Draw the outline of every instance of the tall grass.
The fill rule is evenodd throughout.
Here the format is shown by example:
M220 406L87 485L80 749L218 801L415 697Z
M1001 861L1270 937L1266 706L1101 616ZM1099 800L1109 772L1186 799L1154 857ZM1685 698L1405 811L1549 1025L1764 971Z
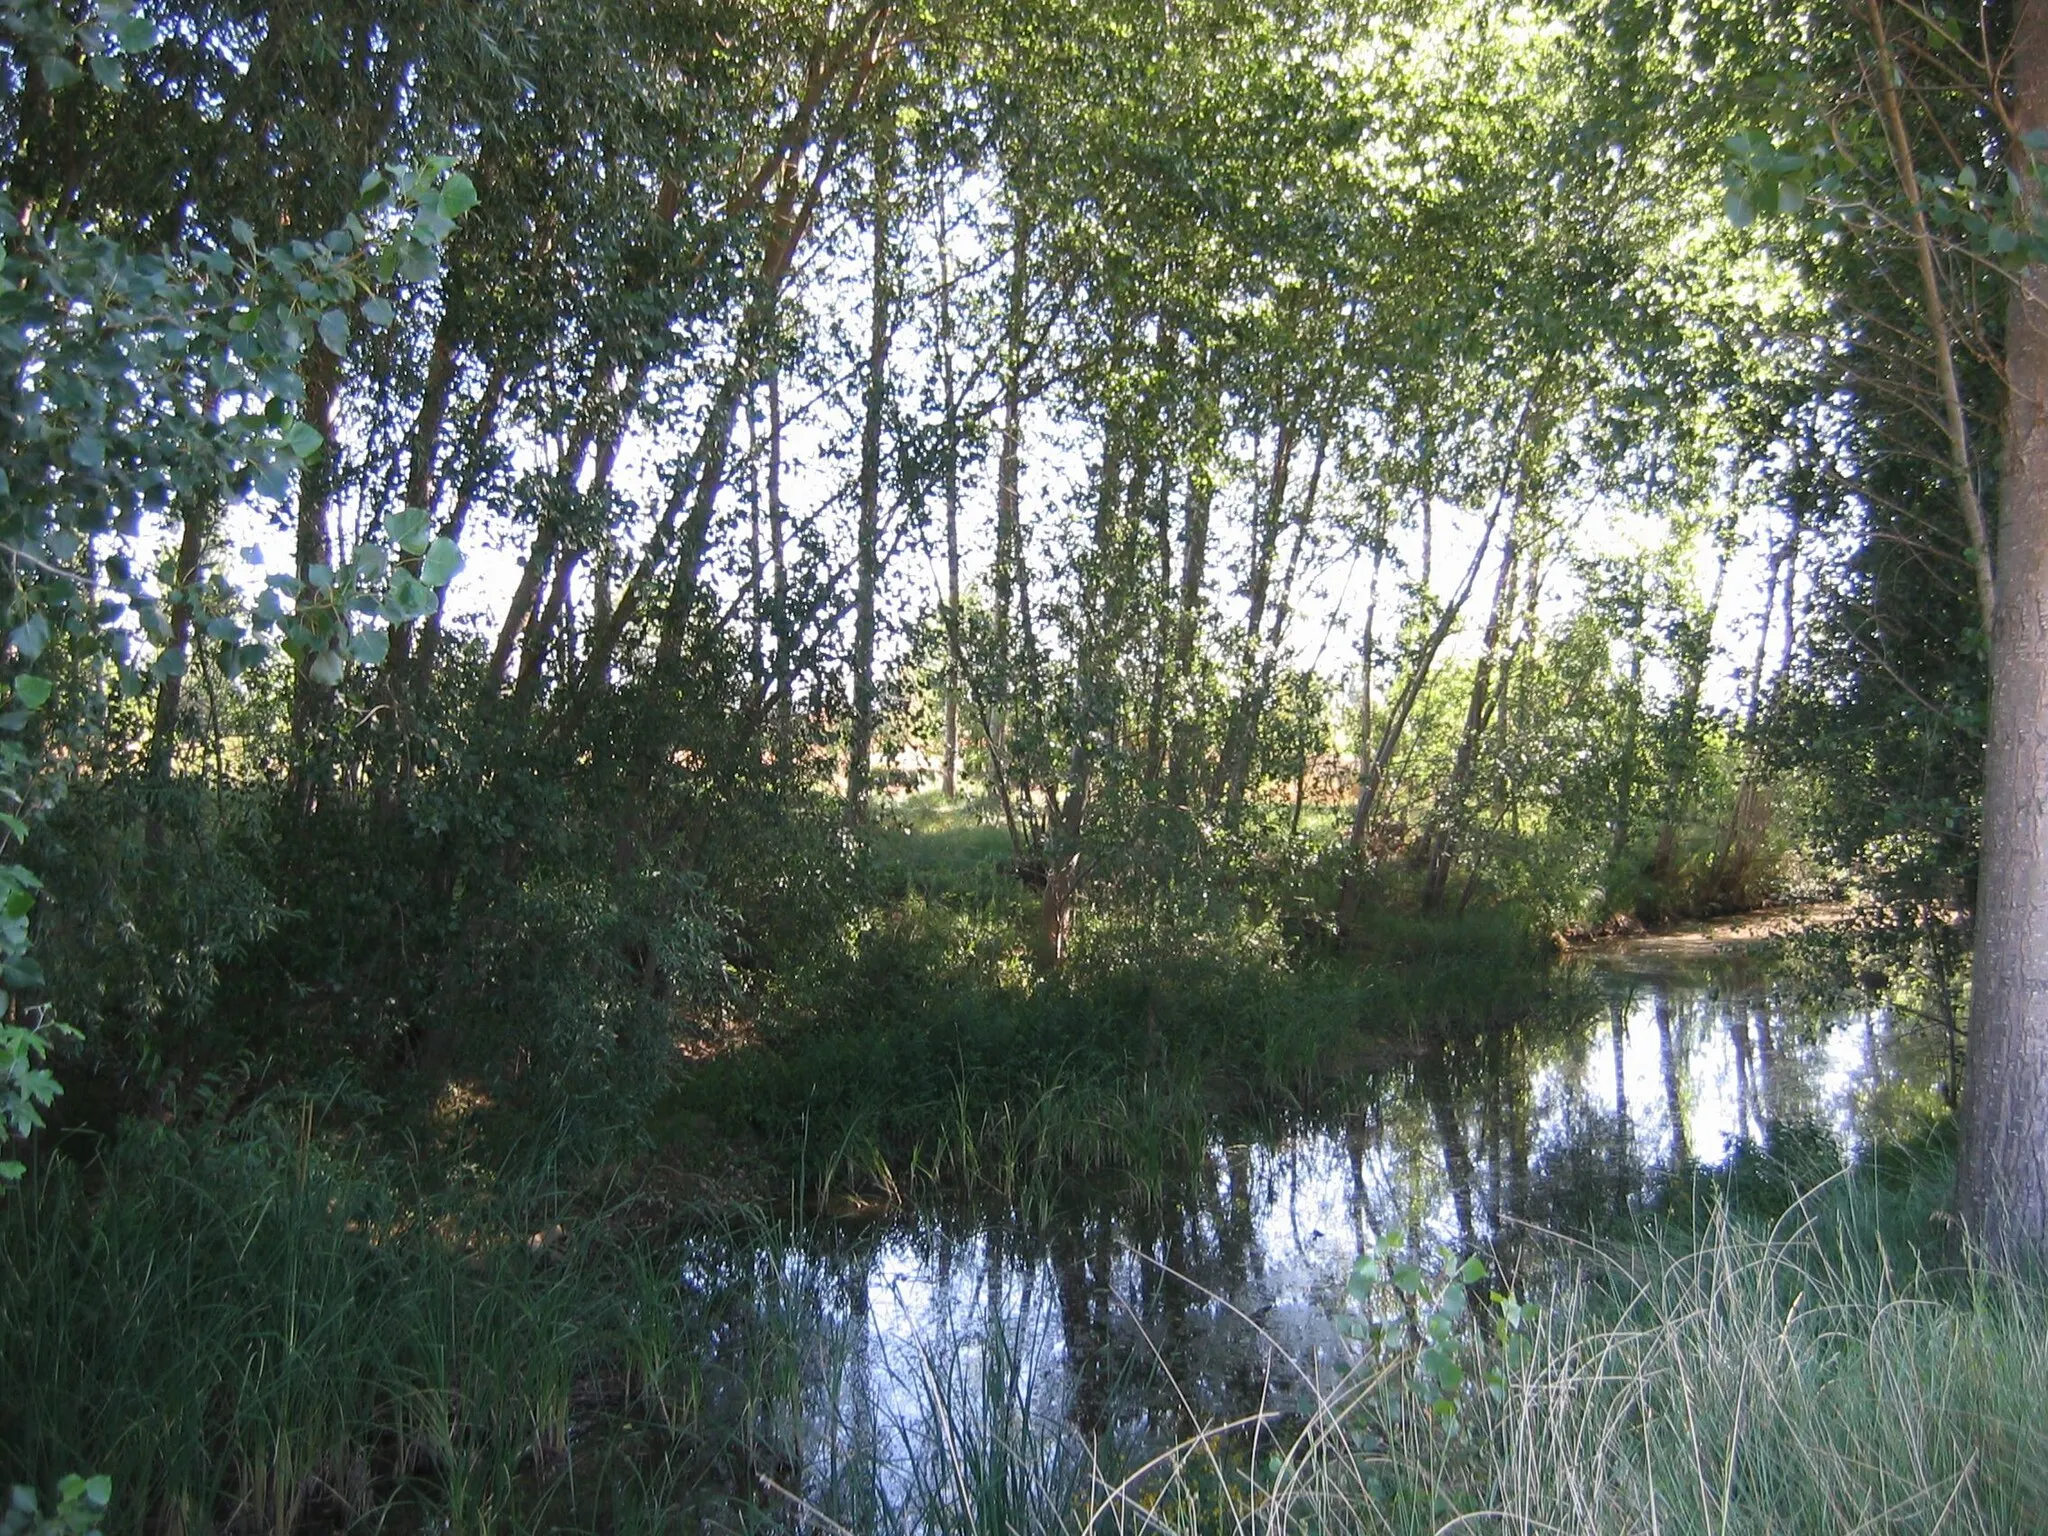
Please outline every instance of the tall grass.
M1047 1359L1045 1339L947 1336L895 1344L896 1378L880 1384L849 1277L756 1229L689 1238L652 1201L466 1170L451 1188L407 1181L402 1165L353 1156L291 1115L263 1115L211 1133L135 1131L90 1169L57 1159L0 1207L0 1477L46 1488L78 1467L113 1476L110 1531L645 1530L747 1525L779 1504L815 1529L986 1536L1526 1532L1717 1536L1763 1533L2028 1532L2048 1509L2048 1291L1919 1260L1935 1171L1904 1192L1855 1169L1764 1225L1707 1196L1618 1244L1557 1247L1534 1322L1503 1333L1504 1308L1461 1311L1455 1434L1442 1411L1443 1362L1423 1368L1414 1293L1373 1304L1390 1329L1343 1374L1277 1376L1263 1409L1166 1451L1136 1475L1112 1467L1074 1430L1060 1377L1021 1362Z
M2048 1293L2036 1284L1929 1270L1872 1235L1873 1209L1845 1222L1841 1201L1823 1191L1764 1229L1717 1210L1696 1230L1644 1237L1628 1248L1578 1251L1547 1290L1551 1300L1529 1332L1476 1347L1503 1371L1491 1392L1475 1369L1455 1434L1432 1411L1411 1356L1370 1356L1344 1379L1319 1383L1306 1427L1283 1449L1224 1478L1206 1442L1183 1446L1154 1481L1106 1490L1088 1523L1096 1530L1439 1533L1489 1531L1598 1533L1602 1536L1839 1536L1853 1532L2030 1532L2048 1520Z
M742 1367L707 1346L708 1313L684 1305L666 1213L632 1195L458 1168L455 1182L431 1187L401 1160L354 1154L295 1116L260 1114L208 1132L133 1128L92 1167L57 1158L0 1205L0 1479L46 1488L75 1467L111 1475L116 1493L107 1531L181 1532L430 1525L447 1531L557 1529L600 1520L611 1529L661 1529L744 1458L727 1428L706 1418L706 1400L749 1401L773 1387L753 1350Z

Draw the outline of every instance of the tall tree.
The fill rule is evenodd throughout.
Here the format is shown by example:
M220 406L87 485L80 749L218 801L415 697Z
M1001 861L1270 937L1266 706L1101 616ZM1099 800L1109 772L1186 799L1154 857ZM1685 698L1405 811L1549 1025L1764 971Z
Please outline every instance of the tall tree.
M2048 1255L2048 253L2032 240L2008 302L2005 348L2007 395L1991 632L1989 727L1985 764L1983 835L1959 1194L1966 1226L1994 1257L2006 1261ZM2040 229L2048 206L2040 177L2048 162L2048 2L2016 0L2009 54L2009 110L2001 115L2015 178L2020 228Z

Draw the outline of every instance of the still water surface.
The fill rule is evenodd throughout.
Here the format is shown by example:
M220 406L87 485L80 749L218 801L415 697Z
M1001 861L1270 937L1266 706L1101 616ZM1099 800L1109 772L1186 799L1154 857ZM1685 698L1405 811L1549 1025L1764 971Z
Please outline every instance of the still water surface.
M708 1360L762 1421L748 1428L777 1484L854 1516L847 1488L903 1508L960 1477L980 1445L998 1437L1039 1457L1092 1457L1126 1465L1205 1426L1273 1405L1310 1374L1341 1365L1346 1347L1331 1323L1354 1259L1385 1232L1401 1230L1418 1252L1489 1250L1508 1265L1533 1231L1583 1231L1652 1203L1672 1168L1791 1141L1824 1158L1913 1132L1938 1113L1944 1049L1923 1024L1867 1001L1808 1002L1737 960L1686 968L1621 955L1591 966L1563 1014L1466 1044L1421 1048L1408 1068L1361 1081L1351 1113L1253 1140L1216 1136L1199 1171L1161 1197L1084 1196L1037 1223L916 1212L895 1225L831 1229L769 1252L709 1247L685 1263L685 1286L713 1304Z

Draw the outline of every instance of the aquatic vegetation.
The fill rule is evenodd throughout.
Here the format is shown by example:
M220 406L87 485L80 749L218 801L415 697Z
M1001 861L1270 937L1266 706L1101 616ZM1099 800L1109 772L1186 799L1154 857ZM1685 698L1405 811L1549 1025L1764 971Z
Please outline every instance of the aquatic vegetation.
M1090 1519L1093 1529L1259 1532L1345 1530L1394 1532L1774 1533L1867 1530L2023 1531L2048 1504L2048 1432L2038 1408L2048 1369L2041 1286L1930 1266L1881 1232L1923 1201L1846 1175L1764 1226L1722 1207L1698 1232L1651 1226L1630 1243L1568 1250L1544 1288L1541 1308L1494 1314L1466 1331L1488 1389L1464 1393L1454 1416L1441 1410L1441 1375L1422 1368L1439 1341L1424 1333L1404 1364L1367 1351L1352 1375L1311 1385L1315 1402L1301 1433L1266 1459L1220 1479L1204 1444L1185 1444L1152 1488L1117 1487Z

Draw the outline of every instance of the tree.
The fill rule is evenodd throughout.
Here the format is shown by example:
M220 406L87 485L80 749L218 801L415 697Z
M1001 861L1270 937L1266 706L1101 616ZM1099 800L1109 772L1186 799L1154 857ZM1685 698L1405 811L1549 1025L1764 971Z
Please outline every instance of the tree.
M1847 349L1862 409L1855 422L1877 467L1890 452L1923 465L1918 487L1868 472L1851 489L1879 503L1869 537L1902 537L1920 552L1967 568L1976 621L1964 640L1988 660L1971 1030L1957 1199L1967 1231L2000 1263L2048 1252L2048 855L2048 828L2038 795L2048 773L2048 440L2037 431L2048 374L2048 331L2043 322L2048 237L2041 177L2048 146L2048 10L2027 0L2006 16L1987 10L1966 19L1868 0L1849 26L1819 26L1801 71L1771 77L1767 126L1734 137L1729 212L1744 223L1760 208L1815 214L1807 228L1849 229L1861 239L1813 263L1862 327ZM1929 675L1921 657L1899 662L1871 644L1858 669L1913 695L1919 710L1939 717L1944 696L1913 685ZM1997 530L1988 527L1986 486L1996 486ZM1946 502L1945 518L1928 514L1928 490Z
M2006 76L1993 85L2009 92L2009 108L1999 113L2015 188L2014 224L2032 234L2008 301L2005 338L2006 406L1991 628L1989 718L1985 765L1982 868L1977 905L1970 1037L1963 1102L1964 1140L1958 1192L1966 1228L2001 1262L2048 1255L2048 241L2048 186L2048 3L2016 0Z

